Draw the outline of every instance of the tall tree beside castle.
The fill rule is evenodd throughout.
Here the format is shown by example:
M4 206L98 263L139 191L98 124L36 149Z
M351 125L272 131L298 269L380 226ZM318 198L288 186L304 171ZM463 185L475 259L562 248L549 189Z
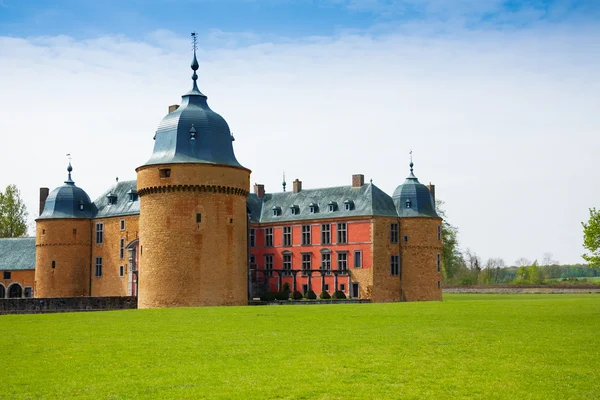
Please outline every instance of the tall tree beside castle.
M0 238L22 237L27 235L27 227L26 220L28 215L25 204L21 198L21 194L16 185L12 184L7 186L4 192L0 192Z
M588 263L592 267L600 269L600 211L594 208L590 208L590 217L587 223L582 222L584 230L584 247L590 252L582 256Z

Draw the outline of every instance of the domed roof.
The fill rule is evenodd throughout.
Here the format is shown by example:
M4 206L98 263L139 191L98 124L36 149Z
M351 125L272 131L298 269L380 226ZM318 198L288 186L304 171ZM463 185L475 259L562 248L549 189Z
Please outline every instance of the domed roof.
M428 188L424 185L420 183L413 173L413 163L411 160L410 167L410 174L402 185L399 185L394 192L392 197L399 217L426 217L439 218L435 210L433 198Z
M90 198L84 190L76 186L74 182L71 178L71 174L72 168L69 162L68 173L68 179L64 182L65 184L53 190L48 196L46 200L43 212L38 219L52 219L75 218L91 218L92 214L92 204Z
M196 84L198 64L195 51L191 67L194 72L192 76L193 82L193 88L183 96L181 106L163 118L156 132L154 149L151 157L145 165L177 163L201 163L225 165L241 167L234 154L232 142L234 140L227 122L217 113L211 110L207 103L207 96L200 92Z

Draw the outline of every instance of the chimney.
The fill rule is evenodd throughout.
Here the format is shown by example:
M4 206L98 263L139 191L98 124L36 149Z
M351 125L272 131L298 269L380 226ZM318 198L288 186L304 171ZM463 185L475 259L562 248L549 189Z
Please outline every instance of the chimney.
M430 183L429 182L429 186L428 184L427 187L429 190L433 199L434 205L435 203L435 185L434 185Z
M355 174L353 175L352 176L352 187L361 187L364 183L364 175L362 174Z
M49 194L49 188L42 188L44 187L40 188L39 208L39 214L40 216L43 212L45 206L46 200Z
M178 109L179 107L179 105L170 105L168 108L168 112L170 113Z
M257 196L257 197L261 199L264 198L265 193L264 184L259 184L255 183L254 186L254 192Z
M302 189L302 183L299 179L295 179L293 182L293 193L297 193L301 191Z

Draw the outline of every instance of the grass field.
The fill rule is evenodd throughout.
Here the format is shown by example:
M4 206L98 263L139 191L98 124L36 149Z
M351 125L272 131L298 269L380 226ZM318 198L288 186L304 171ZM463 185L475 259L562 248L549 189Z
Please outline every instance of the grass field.
M497 399L600 399L600 295L468 295L444 295L444 302L378 304L201 308L34 315L0 315L0 336L2 343L0 366L0 399L74 398L107 399L130 398L193 399L208 398L237 399L430 399L459 398Z

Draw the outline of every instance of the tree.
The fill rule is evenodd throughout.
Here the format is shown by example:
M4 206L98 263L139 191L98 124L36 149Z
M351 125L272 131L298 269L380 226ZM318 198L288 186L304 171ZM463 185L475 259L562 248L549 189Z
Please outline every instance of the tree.
M443 207L444 203L442 200L437 199L435 205L437 214L443 219L442 226L442 266L444 273L444 277L447 279L451 279L464 264L463 258L458 246L458 229L449 223L446 216L446 213Z
M532 264L531 261L526 258L522 257L515 261L515 266L520 267L526 267Z
M553 259L553 254L550 252L546 252L543 254L543 258L542 265L545 266L555 265L559 262Z
M22 237L27 235L27 225L26 221L28 215L25 204L21 198L21 194L16 185L8 185L6 188L4 193L0 192L0 238L13 237Z
M590 267L600 269L600 212L594 208L590 208L590 217L587 223L582 222L584 237L584 241L583 246L590 252L581 256L586 260Z

